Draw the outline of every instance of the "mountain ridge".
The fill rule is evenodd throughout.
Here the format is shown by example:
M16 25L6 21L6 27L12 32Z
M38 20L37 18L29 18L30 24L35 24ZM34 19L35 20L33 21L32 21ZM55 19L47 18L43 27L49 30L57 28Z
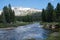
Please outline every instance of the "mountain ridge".
M19 7L12 7L12 11L13 9L15 13L15 16L24 16L28 14L31 14L37 12L42 12L42 10L39 10L35 8L31 8ZM0 16L2 11L2 9L0 12Z

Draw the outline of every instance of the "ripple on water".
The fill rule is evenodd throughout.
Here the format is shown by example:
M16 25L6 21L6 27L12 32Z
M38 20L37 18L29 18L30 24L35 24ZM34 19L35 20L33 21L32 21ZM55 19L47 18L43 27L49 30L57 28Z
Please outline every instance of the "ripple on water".
M14 37L15 32L12 30L1 30L0 33L0 40L15 40L15 35Z
M20 26L13 30L0 30L0 40L22 40L26 39L35 38L37 40L43 40L47 37L48 31L40 27L42 26L38 24L40 23L34 23L36 24L31 24L24 26Z
M42 28L41 28L39 24L31 24L33 25L21 26L17 28L16 27L17 36L18 34L17 39L20 40L27 39L28 38L32 38L39 39L40 38L42 40L46 38L47 36L48 31Z

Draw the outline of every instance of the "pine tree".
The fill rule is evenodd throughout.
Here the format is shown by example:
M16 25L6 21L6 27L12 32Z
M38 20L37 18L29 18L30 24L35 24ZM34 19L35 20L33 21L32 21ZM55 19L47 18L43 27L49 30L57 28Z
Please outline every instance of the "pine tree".
M3 22L6 23L10 23L15 21L15 14L13 10L12 11L11 6L10 3L8 7L6 6L4 6L2 14L3 18Z
M3 10L2 14L3 12L2 16L3 14L3 19L4 23L10 23L9 17L9 13L8 8L7 6L4 6Z
M42 9L42 14L41 15L43 23L44 22L46 21L46 13L44 9Z
M11 5L10 4L8 5L9 9L10 18L10 22L14 22L15 20L15 12L11 9Z
M58 3L55 9L56 13L56 17L57 21L60 21L60 3Z
M52 21L53 17L53 9L54 11L52 4L50 3L48 3L48 5L46 9L47 17L47 22L52 22L53 20Z
M53 18L53 22L56 22L56 13L54 9L53 13L53 17L51 18Z

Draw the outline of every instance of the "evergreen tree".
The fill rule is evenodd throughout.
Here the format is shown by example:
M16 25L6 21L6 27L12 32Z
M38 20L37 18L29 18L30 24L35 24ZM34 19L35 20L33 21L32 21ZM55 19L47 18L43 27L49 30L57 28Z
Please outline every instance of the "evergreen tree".
M56 22L56 13L54 9L53 13L53 17L51 18L53 18L53 22Z
M56 15L57 22L58 21L60 21L60 3L58 3L55 9Z
M2 16L3 14L3 19L4 23L10 23L9 17L9 13L8 8L7 6L4 6L3 10L2 14L3 12Z
M15 12L11 9L11 5L9 3L9 7L8 5L9 9L10 18L10 22L14 22L15 20Z
M0 23L4 22L2 20L2 15L0 15Z
M41 15L43 23L44 22L46 21L46 14L44 9L42 9L42 14Z
M15 16L14 12L11 8L11 7L10 3L8 7L6 6L4 6L2 14L3 18L3 22L6 23L10 23L15 21Z
M46 9L47 17L47 22L52 22L53 20L52 21L53 17L53 10L54 10L52 5L50 4L52 3L48 3L48 5Z

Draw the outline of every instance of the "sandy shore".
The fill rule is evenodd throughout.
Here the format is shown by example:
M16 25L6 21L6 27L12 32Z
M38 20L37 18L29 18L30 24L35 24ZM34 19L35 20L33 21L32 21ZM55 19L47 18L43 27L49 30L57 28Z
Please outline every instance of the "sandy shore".
M12 30L16 28L17 27L10 27L6 28L0 28L0 30Z

